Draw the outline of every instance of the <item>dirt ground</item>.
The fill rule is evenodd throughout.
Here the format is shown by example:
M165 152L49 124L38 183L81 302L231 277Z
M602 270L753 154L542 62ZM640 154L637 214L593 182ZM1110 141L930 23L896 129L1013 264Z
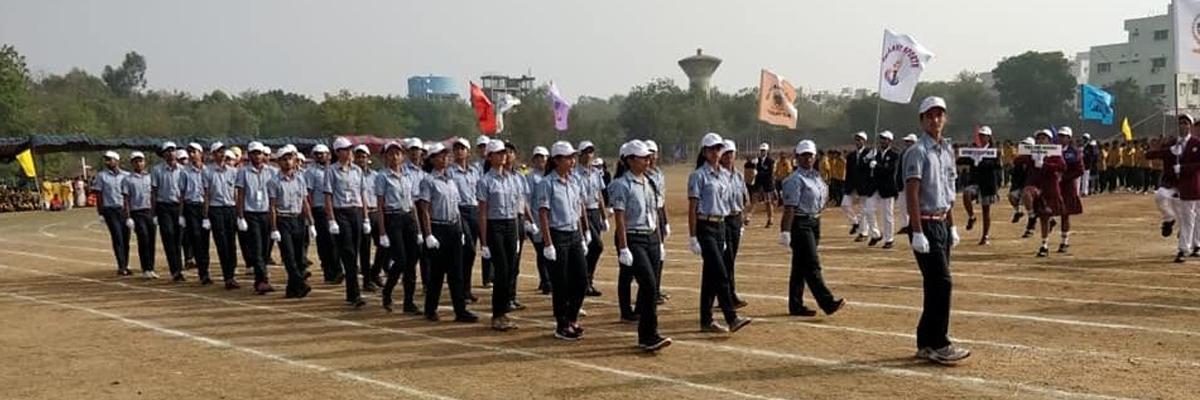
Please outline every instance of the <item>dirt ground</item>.
M1198 398L1200 383L1200 259L1173 265L1174 240L1162 238L1151 195L1113 194L1085 198L1085 214L1074 221L1071 253L1035 260L1036 239L1019 240L1021 227L1008 223L1012 208L997 206L991 247L978 247L979 229L967 232L961 208L956 210L963 240L952 256L955 288L951 335L975 354L957 368L934 366L914 359L914 330L921 303L921 280L906 238L889 251L853 242L840 209L824 212L821 256L831 289L851 303L835 317L797 318L785 314L790 252L776 244L777 228L764 229L765 213L757 212L746 234L737 266L737 292L751 304L741 312L757 321L734 336L717 336L698 333L699 258L687 252L683 169L672 169L669 184L673 221L663 286L673 297L660 311L660 329L677 342L658 356L637 351L634 326L618 322L615 285L617 264L609 236L595 283L604 296L587 300L586 339L572 344L553 339L549 297L538 294L532 253L523 257L519 297L529 308L514 314L521 329L506 333L492 332L484 323L465 325L446 321L431 324L418 317L385 313L372 293L365 309L345 309L341 287L315 283L315 292L305 300L284 300L282 291L266 296L199 285L192 270L183 284L117 277L107 235L92 211L0 214L0 399L247 399L251 398L328 399L423 398L488 399L541 398L920 398L925 399L978 398ZM482 301L473 307L486 321L490 290L475 288ZM277 267L270 272L280 284L284 275Z

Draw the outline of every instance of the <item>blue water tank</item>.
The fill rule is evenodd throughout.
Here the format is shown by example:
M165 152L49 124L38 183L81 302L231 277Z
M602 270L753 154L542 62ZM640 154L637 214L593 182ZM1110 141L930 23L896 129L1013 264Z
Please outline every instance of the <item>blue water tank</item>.
M455 96L460 95L455 80L449 77L441 76L429 75L427 76L415 76L408 78L407 82L408 86L408 97L437 96Z

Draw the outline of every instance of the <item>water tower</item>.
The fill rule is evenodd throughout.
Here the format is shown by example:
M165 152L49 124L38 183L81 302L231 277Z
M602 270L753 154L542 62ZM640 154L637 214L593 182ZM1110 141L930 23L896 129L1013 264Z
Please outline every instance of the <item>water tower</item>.
M678 63L688 77L690 82L690 90L700 92L707 96L711 89L710 81L711 77L722 61L721 59L710 55L703 54L701 49L698 48L695 55L679 60Z

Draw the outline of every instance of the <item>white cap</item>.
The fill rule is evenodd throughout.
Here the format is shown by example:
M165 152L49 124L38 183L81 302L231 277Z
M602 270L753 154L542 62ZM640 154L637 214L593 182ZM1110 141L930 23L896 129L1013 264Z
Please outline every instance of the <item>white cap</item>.
M979 128L978 133L981 135L990 136L992 135L992 131L990 127L985 125Z
M177 148L177 145L172 141L166 141L161 144L160 148L160 152L165 151L169 149L173 149Z
M271 155L272 151L271 147L264 145L262 148L263 153L267 155Z
M890 131L886 130L880 133L877 135L881 138L889 140L894 140L894 134Z
M188 144L188 148L203 152L204 150L203 146L195 142L192 142Z
M130 154L130 159L131 161L135 159L144 159L145 157L143 153L139 151L135 151Z
M350 140L344 137L337 137L334 141L332 145L333 150L338 151L344 149L351 148L353 145Z
M582 152L588 149L592 149L594 152L595 148L594 144L590 141L584 140L579 143L578 150L580 152Z
M728 152L736 152L736 145L734 141L726 139L723 143L724 145L721 154ZM764 143L758 147L762 150L768 150L769 146L765 143Z
M645 143L650 152L658 152L659 148L656 142L652 140L646 140Z
M600 166L604 164L603 158L597 157L593 159L591 163L592 166Z
M1036 131L1034 136L1044 135L1048 137L1052 137L1053 135L1050 130L1046 129L1041 129L1037 131Z
M493 153L498 152L505 151L505 144L503 140L497 139L492 139L486 144L485 153L489 155Z
M1073 132L1071 128L1067 126L1062 126L1064 127L1059 127L1057 130L1057 134L1061 136L1073 136Z
M795 149L795 154L800 155L806 153L816 154L816 147L815 143L811 140L803 140L798 143Z
M423 151L424 151L427 155L432 148L432 147L431 143L425 143L419 148ZM443 147L444 149L444 144Z
M231 159L236 158L236 153L229 149L226 149L223 154L225 158Z
M225 147L223 143L219 141L211 143L209 149L210 152L215 152Z
M430 156L438 154L447 150L447 148L440 142L435 142L428 146L427 152Z
M463 147L469 149L471 148L471 144L469 140L461 137L460 137L456 139L455 138L454 145L458 145Z
M247 153L252 153L257 151L260 152L264 152L265 146L261 142L253 141L248 144L247 149Z
M575 155L576 151L570 143L566 141L557 141L551 146L550 153L551 157L566 156L570 156Z
M120 161L120 156L117 152L113 151L108 151L104 153L104 158L110 158L115 160Z
M315 154L320 153L328 153L331 151L330 150L326 145L322 144L318 144L313 147L311 153Z
M625 150L623 156L645 157L650 155L654 152L650 148L648 143L640 140L632 140L624 146Z
M1086 140L1091 138L1091 134L1086 132L1082 134L1081 137Z
M761 151L768 151L770 148L769 144L764 142L765 143L760 144L759 149ZM726 143L727 145L732 142L727 140Z
M549 151L546 147L542 146L536 146L533 150L533 155L535 156L539 155L547 157L549 156Z
M854 137L857 138L861 139L865 141L868 140L868 137L866 133L862 131L861 131L854 134Z
M903 139L904 141L909 142L916 142L918 139L917 135L911 133L906 135Z
M924 99L921 103L919 109L919 114L924 114L928 111L934 108L940 108L947 111L947 105L944 99L940 97L935 96L931 96Z
M1023 139L1022 139L1020 143L1023 144L1030 145L1034 145L1035 141L1033 137L1027 137Z
M718 133L710 133L705 134L702 138L701 143L701 147L706 148L713 146L724 146L724 140Z
M177 149L174 153L176 160L185 160L189 158L188 152L185 150L181 149Z
M1184 114L1180 114L1177 119L1185 119L1187 120L1189 124L1194 124L1195 122L1194 118L1190 115L1185 113Z
M406 141L406 149L418 148L422 148L424 151L424 146L422 142L419 138L409 138L405 139Z
M363 152L367 154L368 155L372 154L371 153L367 145L363 144L358 144L360 145L355 146L353 150L357 153L358 152Z
M296 150L293 146L289 145L285 145L279 149L276 155L277 158L282 158L289 154L295 154Z
M487 136L481 135L475 140L475 145L477 146L481 146L485 145L492 140Z
M394 140L390 141L389 141L384 145L383 150L383 152L387 152L391 149L393 148L400 149L402 152L405 148L398 142Z

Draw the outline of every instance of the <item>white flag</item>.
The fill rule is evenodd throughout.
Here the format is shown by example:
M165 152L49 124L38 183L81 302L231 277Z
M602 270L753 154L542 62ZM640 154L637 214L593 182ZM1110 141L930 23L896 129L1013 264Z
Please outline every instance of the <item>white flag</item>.
M1173 31L1175 43L1175 51L1177 63L1177 73L1200 73L1200 1L1194 0L1174 0L1172 4L1174 22Z
M896 33L885 29L880 73L879 94L882 99L892 102L905 104L910 102L921 74L934 55L927 49L910 36Z
M504 128L503 119L504 114L522 103L519 99L507 93L503 93L499 97L495 111L497 124L496 132L498 133L502 132Z

